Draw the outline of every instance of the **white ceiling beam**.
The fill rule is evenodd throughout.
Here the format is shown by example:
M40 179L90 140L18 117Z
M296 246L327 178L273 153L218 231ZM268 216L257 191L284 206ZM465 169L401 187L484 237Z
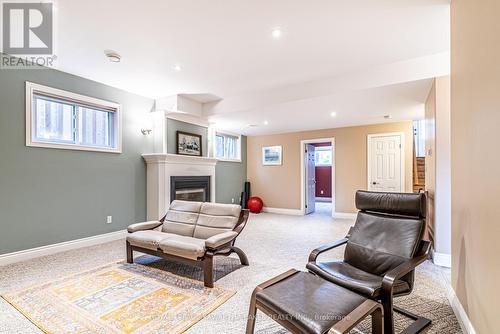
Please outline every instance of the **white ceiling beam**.
M280 87L275 89L236 96L226 97L222 100L203 104L203 116L207 117L235 112L248 111L258 108L288 102L308 99L321 96L334 95L342 92L379 87L431 78L450 74L450 52L445 52L398 62L374 68L325 79Z
M191 99L184 95L178 94L175 95L157 99L155 101L155 109L158 111L164 111L168 114L173 113L188 114L195 117L202 117L202 103Z

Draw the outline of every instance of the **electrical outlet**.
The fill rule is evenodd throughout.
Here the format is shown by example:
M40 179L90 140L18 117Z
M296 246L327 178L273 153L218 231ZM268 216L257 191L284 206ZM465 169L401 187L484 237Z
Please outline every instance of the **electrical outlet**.
M112 222L112 216L107 216L106 222L107 224L111 224Z
M231 201L234 205L235 202L235 199L233 197Z

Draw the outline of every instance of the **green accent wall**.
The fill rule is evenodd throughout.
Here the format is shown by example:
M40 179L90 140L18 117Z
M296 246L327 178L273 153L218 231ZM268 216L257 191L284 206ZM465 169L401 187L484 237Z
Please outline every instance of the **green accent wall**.
M247 175L247 137L241 136L241 150L242 162L234 162L218 161L216 165L216 202L221 203L232 203L232 198L236 204L239 204L241 195ZM208 156L208 129L205 127L172 119L167 119L167 153L176 154L176 131L182 131L197 134L202 136L203 155Z
M141 156L142 152L153 152L152 136L141 135L141 121L153 109L154 101L86 79L51 69L26 69L20 70L0 69L0 254L7 253L125 229L131 223L142 221L146 218L146 166ZM123 122L123 154L117 154L29 147L25 147L25 80L89 96L116 102L122 104ZM107 215L113 216L113 224L106 224Z
M44 69L0 70L0 254L53 244L125 229L129 224L146 220L146 165L140 154L153 151L153 136L144 136L141 132L142 121L154 107L154 100L123 91L100 83L59 71ZM123 153L119 154L84 151L29 147L25 146L25 85L27 81L122 104ZM223 203L239 202L247 172L246 153L246 137L242 136L242 162L218 162L216 169L216 201ZM167 153L175 153L175 134L177 130L203 135L203 154L208 155L207 138L208 128L168 119L167 124ZM106 224L106 216L113 216L113 224Z

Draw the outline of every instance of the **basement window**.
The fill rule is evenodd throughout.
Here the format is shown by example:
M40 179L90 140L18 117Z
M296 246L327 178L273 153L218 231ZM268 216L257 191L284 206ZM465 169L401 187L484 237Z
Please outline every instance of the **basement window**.
M330 146L321 146L315 148L315 166L331 166L332 164L332 147Z
M225 133L219 132L215 132L214 145L214 154L217 159L225 161L234 161L241 162L241 136Z
M26 145L36 147L94 151L104 152L121 153L121 109L119 104L89 97L28 82L26 82L26 99L27 103L26 118Z
M418 157L425 157L426 153L425 142L425 120L423 120L413 121L414 138L415 156Z

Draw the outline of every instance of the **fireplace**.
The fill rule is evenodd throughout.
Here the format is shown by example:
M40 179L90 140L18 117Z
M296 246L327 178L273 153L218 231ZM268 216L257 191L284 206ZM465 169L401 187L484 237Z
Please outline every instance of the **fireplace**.
M170 199L171 203L174 199L192 201L209 202L210 200L210 176L170 176Z
M165 214L168 209L170 204L176 197L176 190L180 191L178 195L179 198L200 199L210 202L215 200L216 177L215 172L215 167L218 161L213 158L178 155L174 154L159 154L154 153L142 155L147 164L147 220L151 221L161 219ZM198 189L205 189L204 194Z

